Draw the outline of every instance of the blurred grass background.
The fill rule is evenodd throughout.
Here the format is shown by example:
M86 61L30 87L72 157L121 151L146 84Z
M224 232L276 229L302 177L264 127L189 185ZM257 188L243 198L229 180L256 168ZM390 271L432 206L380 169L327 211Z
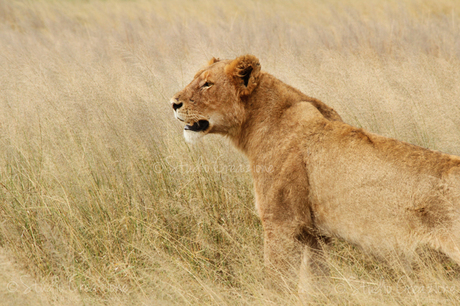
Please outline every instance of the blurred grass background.
M254 209L252 183L245 158L222 138L210 136L199 146L187 146L182 137L182 125L173 118L169 97L189 83L197 70L212 57L231 58L250 52L259 58L264 69L289 84L335 108L348 123L387 136L460 156L460 2L454 0L358 1L273 0L265 1L124 1L118 0L96 1L0 1L0 245L22 270L34 279L42 304L249 305L287 305L299 302L296 294L285 295L265 290L263 279L262 228ZM383 305L460 304L459 268L438 253L421 250L413 275L388 266L337 239L327 254L334 285L328 291L315 293L314 300L317 304ZM16 290L3 290L3 297L11 300L28 293L20 283ZM76 298L72 302L59 298L70 294Z

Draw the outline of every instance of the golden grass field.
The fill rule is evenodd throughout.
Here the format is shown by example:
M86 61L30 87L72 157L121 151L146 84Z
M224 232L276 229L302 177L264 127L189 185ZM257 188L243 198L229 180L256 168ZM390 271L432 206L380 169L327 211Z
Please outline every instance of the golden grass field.
M200 67L212 57L229 58L248 53L258 56L263 69L336 109L347 123L421 146L460 155L460 2L456 0L358 1L318 0L218 1L94 1L0 1L0 299L8 305L295 305L301 303L295 292L283 295L264 288L262 227L255 212L251 177L244 157L224 139L210 135L196 147L184 143L181 124L175 120L168 99L187 84ZM331 269L331 287L313 295L313 305L452 305L460 303L460 268L438 252L422 250L410 274L396 265L390 266L342 241L335 239L326 256Z

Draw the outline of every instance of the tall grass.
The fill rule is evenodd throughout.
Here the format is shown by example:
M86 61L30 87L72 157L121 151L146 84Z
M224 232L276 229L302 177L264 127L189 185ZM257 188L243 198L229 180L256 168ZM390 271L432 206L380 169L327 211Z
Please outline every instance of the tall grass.
M269 305L297 303L296 294L284 295L265 290L263 279L262 229L254 209L252 183L245 158L223 139L211 136L198 146L188 146L182 139L181 125L174 119L168 102L170 97L188 83L198 68L211 57L232 58L249 52L259 57L263 68L288 83L334 107L348 123L391 137L454 154L460 154L460 3L454 0L430 1L276 1L167 1L0 1L0 243L44 288L48 286L59 292L69 290L94 304L116 299L123 303L211 305ZM385 264L341 241L335 241L327 254L332 276L331 290L315 293L314 300L319 303L364 305L460 303L459 268L438 253L421 250L412 275Z

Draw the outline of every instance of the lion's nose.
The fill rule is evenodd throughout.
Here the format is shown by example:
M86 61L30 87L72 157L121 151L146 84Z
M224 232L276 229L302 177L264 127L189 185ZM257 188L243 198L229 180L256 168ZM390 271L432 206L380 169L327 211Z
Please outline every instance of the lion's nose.
M179 99L175 97L173 97L170 101L174 110L175 111L183 106L183 103L178 101L180 100Z
M175 111L183 106L183 103L181 102L175 101L177 102L174 102L173 101L172 106Z

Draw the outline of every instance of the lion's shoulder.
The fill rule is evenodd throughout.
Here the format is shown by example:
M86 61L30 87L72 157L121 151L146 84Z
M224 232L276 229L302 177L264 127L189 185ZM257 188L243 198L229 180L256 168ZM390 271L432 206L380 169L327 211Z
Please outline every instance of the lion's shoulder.
M322 116L331 121L336 121L343 122L342 118L335 110L318 99L308 96L298 89L292 86L287 84L268 73L262 72L260 78L261 83L265 83L265 90L255 90L254 93L258 99L266 100L274 95L278 95L279 99L279 103L292 107L294 105L299 106L296 104L303 102L308 103L318 110ZM305 105L301 105L300 108L305 107Z

